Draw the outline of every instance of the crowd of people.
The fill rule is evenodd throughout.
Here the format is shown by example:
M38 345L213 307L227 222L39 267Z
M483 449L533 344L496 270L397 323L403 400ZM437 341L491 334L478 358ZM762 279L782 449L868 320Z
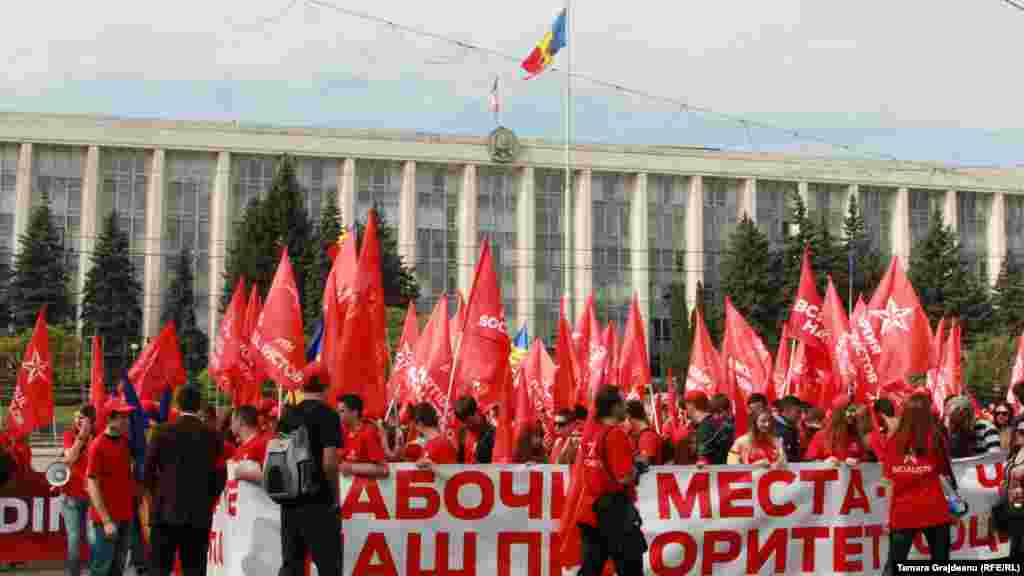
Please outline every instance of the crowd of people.
M363 398L344 394L330 407L317 377L305 382L302 402L282 407L270 399L257 406L200 409L200 391L192 385L179 388L167 421L149 429L145 462L135 462L127 440L132 406L116 397L99 413L91 406L82 406L64 437L64 459L71 469L71 480L61 488L63 521L67 536L67 574L79 575L82 568L79 549L86 541L90 548L89 575L122 574L129 553L137 573L170 574L178 552L184 574L205 574L207 540L215 504L225 485L227 462L236 461L236 479L261 485L267 446L275 436L305 425L323 486L321 494L281 505L282 575L302 574L308 553L323 575L341 574L340 518L337 485L338 476L386 477L391 463L412 463L422 468L452 464L488 464L494 460L498 408L483 412L472 397L458 398L453 405L455 422L445 428L437 409L430 402L406 406L382 420L370 420L363 415ZM1015 418L1012 405L1003 402L982 411L967 397L948 398L940 415L927 395L914 395L898 406L885 397L864 405L839 396L827 412L789 395L770 404L762 394L751 394L746 405L746 433L736 437L737 423L729 397L690 390L674 405L625 398L611 385L599 392L592 406L594 426L584 406L556 411L548 427L541 421L517 427L511 463L584 464L585 488L594 513L578 518L583 538L584 576L600 574L605 561L613 561L620 576L639 574L638 557L601 532L597 501L611 494L635 495L635 481L649 466L738 464L777 468L798 462L821 461L838 467L878 461L891 485L890 562L906 559L915 534L924 532L933 560L949 559L951 510L933 503L946 501L942 478L951 475L950 459L1009 450L1011 462L1024 463L1024 418ZM2 468L29 466L31 457L27 444L5 440ZM1021 485L1009 491L1009 499L1024 505L1024 465L1007 476ZM1021 537L1010 538L1014 558L1024 554ZM144 406L157 419L157 406Z

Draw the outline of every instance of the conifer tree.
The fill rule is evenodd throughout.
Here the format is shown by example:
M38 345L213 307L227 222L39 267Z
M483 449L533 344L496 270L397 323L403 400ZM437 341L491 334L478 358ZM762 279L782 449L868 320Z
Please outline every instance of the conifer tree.
M731 235L721 265L722 288L725 295L729 296L737 310L743 314L754 329L767 341L774 340L776 323L780 309L779 292L772 276L772 255L768 238L748 216L744 214Z
M1008 252L1003 261L997 281L993 289L992 298L996 324L1005 334L1018 335L1024 330L1024 267L1018 259L1012 252Z
M397 231L394 226L390 224L383 209L375 203L374 209L377 216L378 240L380 248L382 277L385 305L389 307L396 306L405 307L410 300L418 299L420 291L418 280L414 272L414 268L406 264L398 252ZM358 242L357 246L361 248L366 223L365 218L356 223Z
M63 241L52 221L48 195L44 192L41 204L32 210L26 233L19 237L19 250L15 258L9 293L9 302L14 328L18 331L31 328L41 307L47 305L46 317L48 324L54 325L75 321L76 314L70 287L71 277L67 269L66 253Z
M819 255L813 252L815 243L818 237L816 225L810 217L804 200L797 192L793 192L790 197L790 213L788 221L790 225L786 232L782 252L782 301L791 304L799 287L802 259L805 248L811 248L813 257L818 259ZM784 317L789 312L783 312Z
M142 286L138 280L129 249L129 236L120 229L116 213L112 211L104 221L103 229L96 241L84 285L81 317L84 333L90 336L97 335L102 337L109 378L120 373L130 359L129 345L141 338L142 326Z
M175 324L179 343L187 372L191 375L198 375L207 365L208 337L198 326L195 313L195 300L192 252L186 247L181 250L174 262L171 281L166 291L160 319L161 326L173 320Z
M305 259L309 264L305 289L306 293L304 308L305 327L310 334L316 323L322 315L322 302L323 290L332 264L327 250L331 245L337 243L342 233L341 215L337 205L337 196L332 190L325 195L323 208L316 232L311 238Z
M668 359L667 366L671 367L674 375L681 381L685 381L685 377L688 369L691 344L690 313L686 300L686 285L682 282L677 282L670 285L668 291L663 296L668 302L670 309L671 333L671 351Z
M843 227L843 240L841 246L848 271L845 284L836 283L837 290L844 299L851 298L855 303L858 296L862 296L865 301L869 300L884 270L880 255L871 249L866 221L860 208L856 195L849 195L848 208ZM852 272L852 295L850 291L850 272Z

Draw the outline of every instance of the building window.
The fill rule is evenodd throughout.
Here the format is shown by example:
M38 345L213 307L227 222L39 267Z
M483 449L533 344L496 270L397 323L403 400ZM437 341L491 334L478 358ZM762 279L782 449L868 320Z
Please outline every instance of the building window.
M626 195L626 176L622 174L594 173L592 177L592 211L593 225L592 229L593 265L592 279L596 304L601 312L605 312L609 321L614 321L618 327L624 326L633 291L630 274L632 256L630 244L630 203Z
M420 298L416 306L421 310L430 312L441 297L455 295L457 284L457 272L455 254L457 243L456 219L460 173L444 165L416 164L416 223L417 227L416 252L416 271L420 284Z
M958 228L961 245L961 257L967 264L970 270L986 281L988 280L987 250L987 221L990 215L991 195L975 192L958 191Z
M1005 195L1005 204L1006 224L1005 222L1007 254L1012 254L1018 263L1024 265L1024 197L1012 195Z
M337 187L338 161L334 159L310 158L305 157L296 159L296 177L303 194L308 220L315 225L321 220L325 199L332 195L337 200Z
M671 343L664 338L657 338L658 334L670 334L671 318L671 305L668 299L673 284L685 284L686 219L689 179L685 177L650 174L647 178L648 212L648 265L652 284L650 310L651 333L656 335L649 344L651 362L657 375L662 375L663 368L667 364L661 360L671 354Z
M519 179L509 170L504 168L481 166L478 170L478 241L481 245L484 240L490 241L494 267L499 283L505 308L505 314L511 331L517 314L515 293L516 269L519 264L515 258L517 237L516 186Z
M383 213L388 222L396 227L400 225L399 220L400 215L399 204L400 193L402 178L400 162L384 161L357 160L356 167L357 184L354 221L364 222L369 210L376 205Z
M67 268L71 287L77 285L79 271L78 258L81 245L81 212L83 167L85 150L77 147L39 146L33 153L34 170L33 189L33 203L41 202L44 192L49 199L52 220L60 238L62 238L66 252Z
M740 181L715 178L703 178L704 214L703 222L704 230L704 261L703 282L705 299L720 299L720 267L723 255L728 246L729 238L737 223L737 207Z
M14 220L16 201L17 166L19 154L19 146L15 144L0 144L0 262L11 267L14 243L16 240L14 232Z
M272 186L273 181L279 158L274 156L240 155L232 155L232 183L234 218L236 222L241 220L248 205L254 198L263 198Z
M859 188L860 200L860 206L866 225L869 248L879 254L885 262L892 256L891 229L893 204L895 193L893 189L863 186Z
M536 306L533 324L530 328L532 334L552 345L556 342L561 299L564 292L565 259L564 242L564 203L565 173L561 171L545 170L534 170L534 186L536 202L535 239L535 290Z
M137 281L144 283L145 259L147 174L146 169L146 154L145 150L111 149L104 148L100 153L103 188L100 205L111 208L117 214L119 229L129 237L129 247ZM108 214L99 213L101 224Z
M205 332L209 334L209 308L210 272L209 268L211 191L216 167L216 156L209 154L171 151L166 154L167 171L165 232L162 240L164 277L161 283L165 291L173 280L175 261L182 249L187 248L192 252L195 283L194 287L197 325Z
M785 239L787 214L786 207L788 198L797 193L797 184L789 182L765 181L756 181L756 221L760 230L766 234L772 247L776 248L782 245Z
M943 192L920 189L910 189L909 194L909 210L912 250L922 240L926 237L930 226L932 217L936 211L942 211Z
M823 222L827 225L830 233L837 238L842 236L847 207L848 186L839 184L809 183L808 188L807 207L808 215L812 222L819 224ZM787 198L787 210L791 200Z

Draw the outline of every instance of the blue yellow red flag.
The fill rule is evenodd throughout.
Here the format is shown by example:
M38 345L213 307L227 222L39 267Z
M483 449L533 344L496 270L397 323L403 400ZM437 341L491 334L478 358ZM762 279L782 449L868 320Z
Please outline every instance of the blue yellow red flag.
M525 79L530 79L544 71L552 62L554 57L567 43L566 9L562 9L557 16L550 31L548 31L522 63L521 67L529 74Z
M510 364L514 371L528 354L530 342L527 325L525 323L514 338L510 352Z

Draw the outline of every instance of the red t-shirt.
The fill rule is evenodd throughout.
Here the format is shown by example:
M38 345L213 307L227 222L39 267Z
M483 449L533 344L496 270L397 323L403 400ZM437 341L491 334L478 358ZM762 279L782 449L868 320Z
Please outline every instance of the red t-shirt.
M646 457L650 465L660 465L660 455L661 441L658 435L649 428L642 431L637 435L630 435L631 446L633 450L633 454L638 457L642 456Z
M248 460L262 464L265 459L268 443L272 438L272 434L261 432L256 434L248 440L240 445L234 452L230 459L237 461L241 461Z
M132 455L127 441L124 437L114 438L102 433L90 443L86 476L95 479L99 485L99 490L108 513L114 522L129 522L133 516L135 485L131 467ZM102 520L95 508L91 506L89 512L92 522L99 524Z
M904 451L898 452L897 442L888 441L883 463L884 474L892 482L892 493L890 499L890 528L894 530L923 528L951 523L953 518L949 511L939 478L940 473L944 470L944 457L938 449L930 449L927 456L915 456Z
M477 464L476 458L477 446L479 442L479 436L474 431L467 428L464 435L464 454L465 464L469 465L473 464Z
M846 449L837 449L829 447L828 430L822 428L813 438L805 454L804 461L819 461L834 457L839 460L843 460L851 458L861 461L865 458L865 453L863 447L857 442L851 438Z
M70 465L70 479L63 489L63 493L70 497L82 499L89 498L85 486L86 471L89 458L89 443L86 443L82 448L76 461ZM76 429L69 429L64 432L63 443L65 451L70 450L74 445L78 435Z
M403 460L407 462L416 462L420 460L425 456L433 463L438 465L447 464L457 464L457 452L455 448L448 439L441 435L438 435L426 442L421 438L406 445L403 454Z
M359 427L353 430L347 430L345 435L344 446L338 450L340 461L354 463L371 463L382 464L386 463L386 456L377 427L371 422L364 421Z
M580 448L584 450L583 471L583 479L584 485L577 522L593 526L597 525L596 515L593 511L593 504L606 494L622 491L622 484L615 480L625 478L633 469L633 453L627 433L620 427L596 423L584 438ZM626 489L635 497L632 486ZM598 445L603 436L603 447Z
M777 445L751 440L749 448L742 456L742 464L757 464L761 462L776 463L779 459L780 454Z

